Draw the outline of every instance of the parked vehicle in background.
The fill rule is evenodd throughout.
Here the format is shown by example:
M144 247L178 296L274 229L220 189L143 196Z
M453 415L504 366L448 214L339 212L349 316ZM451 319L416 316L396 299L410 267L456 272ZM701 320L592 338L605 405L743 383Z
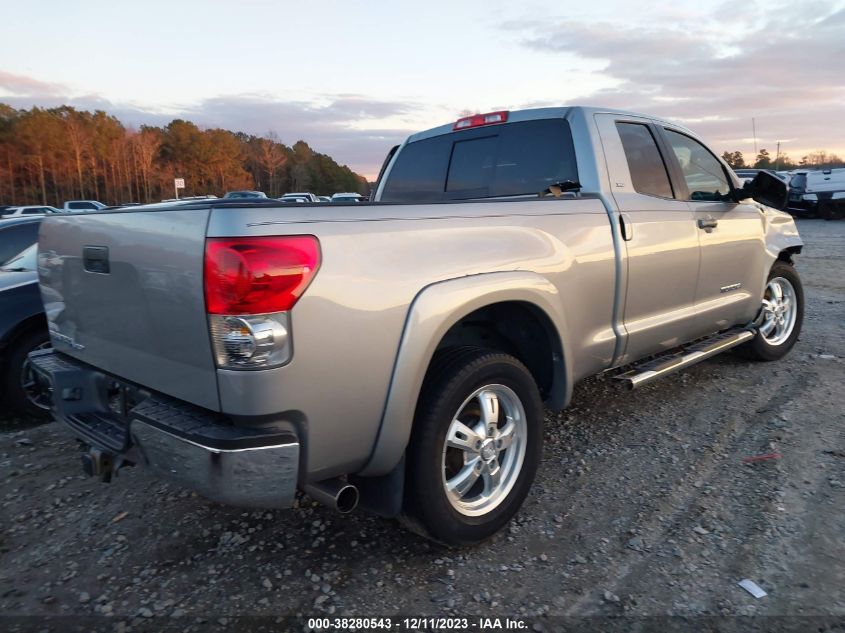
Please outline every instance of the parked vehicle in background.
M25 206L9 207L0 213L0 217L7 218L30 215L43 215L55 213L61 213L62 211L52 206L36 205L29 205Z
M265 193L261 191L231 191L224 194L223 199L229 200L238 199L266 199L267 197Z
M786 204L786 185L765 171L742 187L727 166L689 130L661 119L613 110L571 107L479 114L413 135L389 158L371 204L279 206L219 201L158 210L47 217L41 229L39 271L54 349L31 356L36 372L53 386L53 412L91 447L84 460L88 472L106 478L126 460L146 465L220 502L249 507L290 507L297 488L343 512L361 505L385 516L402 515L412 529L451 546L480 542L507 524L528 494L542 454L544 408L564 409L578 379L616 368L620 383L632 389L733 347L748 359L770 361L786 356L801 331L804 295L791 258L803 248L793 218L778 210Z
M807 217L817 217L821 206L829 206L829 202L834 199L835 194L845 191L845 168L795 172L790 182L789 205L789 210L796 215Z
M331 198L327 196L318 196L318 201L322 203L329 203L331 202Z
M206 195L186 196L185 197L165 199L160 202L164 203L181 202L185 202L203 200L215 200L219 198L215 195L211 194ZM245 197L241 199L260 199L260 197Z
M319 202L318 197L314 194L307 192L294 192L285 194L279 199L285 202L305 202L314 203Z
M14 205L0 205L0 215L2 215L7 209L11 209L14 208Z
M739 168L733 170L734 172L741 180L752 179L761 171L761 169L745 168Z
M764 171L778 178L788 184L790 177L787 172L776 171L771 169L741 168L732 170L742 180L748 180L753 179L756 175L762 171Z
M37 241L39 227L43 216L21 216L0 220L0 264L4 263L11 258L15 256Z
M30 352L51 347L44 310L38 285L36 235L32 236L29 246L19 254L0 265L0 397L4 405L19 415L37 417L49 417L50 397L47 384L37 380L31 369L28 358ZM38 223L31 223L37 228Z
M63 205L63 210L68 211L75 212L98 211L106 208L108 206L96 200L75 200L71 201L66 201Z
M799 216L804 216L809 215L807 211L806 204L803 198L805 192L807 177L807 171L794 171L789 183L788 206L788 211L794 215Z
M360 202L364 200L364 198L361 194L350 192L343 193L335 193L330 200L334 203L339 203Z

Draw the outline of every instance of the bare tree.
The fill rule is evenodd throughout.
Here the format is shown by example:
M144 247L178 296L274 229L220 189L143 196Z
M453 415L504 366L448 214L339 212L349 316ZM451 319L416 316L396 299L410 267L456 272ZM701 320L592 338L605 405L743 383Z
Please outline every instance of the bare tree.
M71 111L64 111L63 119L75 160L77 174L80 194L80 198L85 198L85 191L82 166L84 155L90 147L90 140L82 123L79 119L78 113Z
M256 160L268 176L268 192L271 197L278 195L276 188L276 172L287 163L287 158L278 142L267 138L260 138L258 145L258 149Z

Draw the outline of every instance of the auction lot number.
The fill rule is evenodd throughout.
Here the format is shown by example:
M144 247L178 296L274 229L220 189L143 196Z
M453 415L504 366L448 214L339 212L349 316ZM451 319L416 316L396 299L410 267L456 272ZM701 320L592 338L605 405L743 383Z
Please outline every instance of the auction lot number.
M412 617L396 618L355 617L351 618L308 618L307 623L308 629L315 631L355 630L394 630L401 631L432 630L437 631L460 630L523 630L527 626L525 620L505 618L476 618L472 619L461 617L450 618L446 617Z

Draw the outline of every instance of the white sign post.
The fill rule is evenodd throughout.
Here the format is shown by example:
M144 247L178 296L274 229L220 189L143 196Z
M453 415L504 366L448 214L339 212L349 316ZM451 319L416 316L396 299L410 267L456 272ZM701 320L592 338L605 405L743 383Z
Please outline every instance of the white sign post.
M175 195L176 199L179 199L179 189L185 189L185 182L183 178L175 178L174 183Z

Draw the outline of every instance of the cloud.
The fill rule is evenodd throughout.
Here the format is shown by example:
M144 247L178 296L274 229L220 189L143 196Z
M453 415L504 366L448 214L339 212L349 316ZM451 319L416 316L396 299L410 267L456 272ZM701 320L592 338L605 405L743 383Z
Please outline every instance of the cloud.
M377 125L382 119L408 114L418 106L401 102L372 100L356 95L344 95L330 96L323 105L301 101L287 102L277 100L267 95L231 95L207 99L186 109L183 113L185 117L202 125L243 131L254 134L276 133L283 142L290 145L299 140L304 140L317 150L329 154L336 160L369 177L376 175L390 146L400 143L413 130L384 128ZM361 129L361 123L376 123L375 129Z
M7 94L15 96L22 95L26 96L33 95L44 97L58 96L65 88L59 84L43 82L27 76L19 75L0 70L0 90Z
M187 119L204 128L221 128L257 135L275 133L284 143L291 145L299 140L304 140L317 151L328 154L337 161L370 178L375 178L388 150L409 135L414 130L389 128L379 124L385 119L410 115L420 107L418 103L378 100L355 94L324 95L316 104L308 101L281 101L268 94L256 93L212 97L193 104L165 109L148 109L129 103L115 103L96 94L74 95L68 86L43 82L28 77L0 71L0 100L16 108L70 106L81 109L107 111L129 126L152 125L163 126L175 118ZM362 123L375 129L362 129Z
M728 4L705 16L677 15L671 20L651 21L651 25L627 25L569 20L520 24L520 43L526 48L542 54L565 54L600 64L599 73L614 80L614 87L583 95L578 101L588 100L598 105L642 111L688 124L720 149L750 149L751 118L755 117L762 142L773 146L776 139L795 139L785 149L792 147L801 150L826 147L840 152L845 145L845 91L840 60L845 57L845 9L828 1L777 6L768 5L765 12L749 7L740 17Z

